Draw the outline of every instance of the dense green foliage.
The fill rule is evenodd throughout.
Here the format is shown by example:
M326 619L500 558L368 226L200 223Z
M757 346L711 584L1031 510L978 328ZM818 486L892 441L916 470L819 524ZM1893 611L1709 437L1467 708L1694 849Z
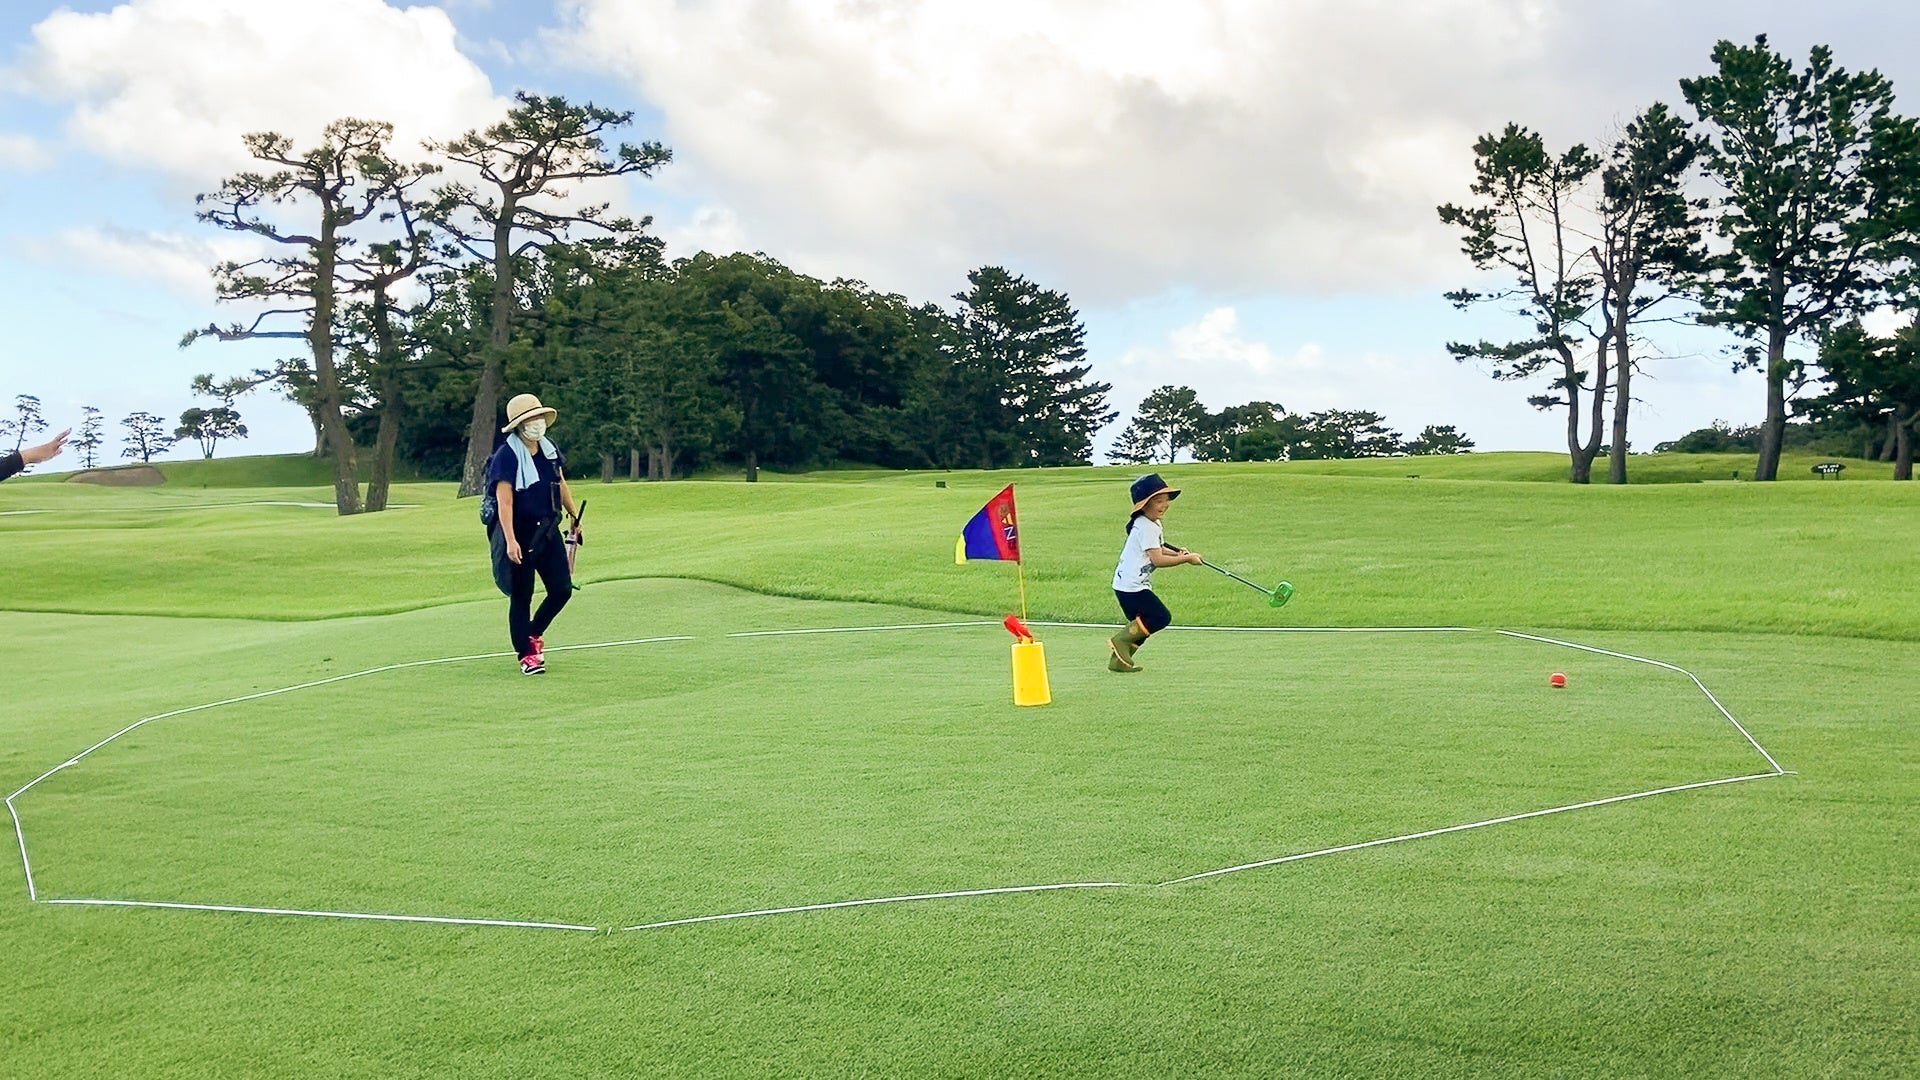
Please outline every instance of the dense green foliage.
M533 389L565 415L574 440L575 473L627 473L665 480L719 465L794 469L845 461L892 467L1058 465L1088 461L1093 432L1113 416L1104 406L1108 385L1087 379L1082 326L1065 297L996 267L980 269L952 312L877 292L855 281L821 282L759 255L695 256L667 266L632 253L550 248L539 273L529 278L532 312L518 320L520 345L505 366L506 386ZM408 403L402 451L431 474L458 458L448 444L463 437L473 375L460 375L490 319L487 274L471 270L421 322L430 347Z
M950 311L845 279L826 281L795 273L768 255L697 255L668 265L646 219L607 218L607 206L535 206L565 181L653 173L672 159L664 145L605 143L633 114L520 92L502 123L427 148L437 161L404 165L376 153L358 201L320 216L346 276L337 318L316 291L307 320L339 324L313 338L314 363L294 359L241 383L273 384L308 408L339 465L337 504L356 508L347 431L376 449L371 505L379 505L396 454L427 475L460 476L471 494L508 392L530 390L565 408L599 474L670 479L721 466L790 470L845 465L994 468L1088 463L1095 434L1117 416L1085 350L1086 330L1067 295L992 265L974 270ZM1920 124L1891 113L1891 85L1877 73L1848 74L1819 46L1799 73L1760 36L1751 47L1719 42L1713 74L1680 81L1698 128L1654 102L1597 151L1577 143L1558 153L1520 122L1477 140L1471 201L1438 208L1474 265L1502 277L1448 294L1458 305L1504 304L1525 323L1518 338L1449 344L1455 358L1485 364L1494 378L1547 381L1530 402L1566 413L1570 478L1583 483L1603 451L1612 482L1625 483L1637 327L1676 297L1692 298L1702 323L1729 327L1750 342L1743 363L1766 369L1769 400L1754 477L1773 480L1787 424L1784 379L1804 366L1784 351L1791 338L1818 344L1842 317L1888 300L1911 313L1920 290ZM1111 460L1261 461L1456 453L1473 446L1456 425L1436 425L1409 440L1363 408L1298 415L1261 400L1207 412L1184 386L1157 389L1120 433ZM248 146L287 172L233 177L203 218L288 242L305 241L260 213L260 204L318 161L326 184L342 185L349 154L331 146L294 158L282 136L260 134ZM1837 370L1858 422L1892 432L1883 456L1898 458L1915 417L1888 382L1911 381L1912 358L1893 348L1890 364ZM268 260L219 268L225 296L319 289L314 273ZM477 171L484 182L410 196L406 188L437 173L439 157ZM418 273L430 277L429 300L405 311L385 289ZM1687 199L1684 180L1702 164L1724 189L1717 203ZM380 239L327 232L377 219L393 234ZM384 132L380 122L341 120L332 133ZM1710 222L1727 248L1708 260L1701 237ZM238 326L190 333L248 337L259 330Z
M1829 389L1813 403L1812 411L1872 431L1883 425L1888 435L1880 456L1894 461L1896 479L1911 480L1915 426L1920 420L1920 326L1910 325L1885 338L1868 334L1857 321L1841 326L1824 340L1821 355L1822 377Z
M1782 444L1789 452L1877 460L1891 460L1892 455L1886 452L1889 432L1887 426L1878 415L1867 421L1851 410L1830 407L1823 404L1818 410L1822 414L1819 419L1789 422L1783 427ZM1656 444L1656 454L1672 453L1687 454L1705 453L1756 452L1761 442L1761 425L1736 425L1718 420L1705 428L1697 429L1676 440ZM1790 478L1783 470L1782 479Z
M1829 47L1814 45L1803 70L1772 49L1763 33L1749 47L1723 40L1713 49L1714 73L1681 81L1681 90L1707 130L1706 170L1722 189L1713 226L1725 246L1696 287L1704 324L1731 328L1748 342L1741 364L1765 373L1768 411L1762 425L1756 477L1773 480L1787 417L1785 385L1802 371L1805 361L1787 349L1794 339L1817 341L1833 324L1883 303L1900 254L1897 238L1916 223L1903 212L1920 188L1920 144L1892 113L1894 89L1878 71L1850 72L1836 63Z

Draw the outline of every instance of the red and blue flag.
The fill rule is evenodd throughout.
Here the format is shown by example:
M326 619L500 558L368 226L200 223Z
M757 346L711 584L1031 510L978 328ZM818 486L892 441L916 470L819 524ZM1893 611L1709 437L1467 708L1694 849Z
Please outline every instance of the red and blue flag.
M993 560L1020 561L1019 539L1013 487L1011 483L982 507L965 525L956 545L956 564L963 564L969 560Z

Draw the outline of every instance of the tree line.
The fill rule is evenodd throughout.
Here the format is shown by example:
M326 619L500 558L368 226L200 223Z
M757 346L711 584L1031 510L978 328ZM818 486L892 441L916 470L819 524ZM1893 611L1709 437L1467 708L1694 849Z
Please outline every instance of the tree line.
M1498 304L1518 316L1526 330L1511 340L1448 344L1455 359L1483 364L1494 379L1547 382L1528 402L1564 414L1571 480L1587 483L1595 457L1607 446L1609 481L1625 483L1632 377L1646 363L1644 329L1653 322L1680 319L1735 334L1734 369L1763 372L1767 406L1758 433L1755 479L1774 480L1787 427L1789 396L1805 391L1797 410L1813 416L1839 415L1880 426L1893 446L1896 478L1911 479L1913 431L1920 411L1920 181L1920 123L1895 113L1892 83L1874 70L1854 74L1836 65L1829 47L1815 46L1803 67L1774 51L1763 34L1749 46L1721 40L1711 53L1715 71L1678 83L1692 122L1655 102L1595 150L1582 143L1557 151L1539 134L1516 122L1477 140L1471 201L1438 207L1441 222L1459 228L1463 252L1490 282L1446 294L1458 307ZM1905 326L1887 337L1868 333L1861 318L1886 307L1896 310Z
M228 398L215 408L188 407L181 415L179 424L169 434L166 419L143 410L131 413L119 422L125 433L120 458L146 462L182 440L196 441L205 458L211 458L219 441L246 437L248 430ZM50 430L40 397L24 394L16 396L14 416L0 419L0 447L11 438L16 453L32 435ZM102 410L89 404L82 407L82 421L67 444L75 450L82 469L100 468L107 439Z
M569 417L569 450L596 458L602 474L667 479L713 464L738 465L752 481L761 467L798 468L845 459L899 468L1078 464L1090 460L1093 433L1114 416L1104 405L1108 385L1088 380L1083 328L1065 296L995 266L975 270L952 311L878 292L855 280L820 281L758 254L698 255L664 265L653 253L550 246L526 290L519 351L506 368L515 385L539 384L545 401ZM487 271L478 268L463 301L444 305L428 319L425 364L442 373L423 408L408 452L430 468L445 468L452 403L464 399L471 378L457 361L486 318Z
M1840 413L1827 413L1808 420L1790 420L1785 426L1781 441L1783 450L1830 456L1851 456L1870 461L1894 461L1896 455L1895 436L1887 424L1871 424L1858 421ZM1706 427L1693 430L1674 440L1657 443L1654 448L1655 453L1758 453L1763 429L1757 424L1736 425L1724 420L1715 420Z
M1475 444L1453 425L1430 425L1411 440L1388 428L1382 415L1366 410L1328 410L1304 414L1292 413L1276 402L1256 401L1209 412L1191 387L1166 385L1148 393L1108 454L1110 462L1140 464L1158 461L1173 462L1182 450L1198 461L1262 461L1327 459L1468 453Z
M289 338L305 347L276 365L222 380L203 375L195 388L226 400L269 385L303 406L315 428L316 451L334 462L336 507L344 514L384 508L396 458L461 480L461 494L474 494L497 438L503 387L532 388L567 417L569 449L595 457L604 478L621 469L663 480L712 463L738 464L752 481L762 467L803 467L845 458L899 467L1049 465L1089 462L1093 433L1115 417L1085 358L1085 328L1066 296L996 266L974 270L952 309L916 304L853 280L818 281L761 254L699 255L669 262L647 219L610 216L607 203L582 203L571 194L578 184L653 174L672 159L660 143L607 145L607 133L631 122L631 113L520 93L502 122L423 147L428 160L404 160L390 148L391 124L351 118L332 123L308 149L270 131L244 138L262 170L240 172L197 200L202 222L257 237L272 250L258 259L214 267L219 299L263 307L255 319L191 330L181 341ZM362 443L374 448L364 499L355 460Z
M626 218L578 196L581 185L653 176L673 158L659 142L609 144L632 114L520 92L500 122L401 155L385 122L342 118L308 148L272 131L244 138L258 164L196 198L201 221L259 239L267 254L214 267L219 299L258 308L255 318L192 330L181 341L284 338L301 346L273 367L196 385L232 411L237 396L271 385L305 407L333 471L339 512L382 509L397 457L475 493L497 433L503 388L533 388L567 413L571 448L596 460L602 473L667 479L704 466L803 467L844 459L900 467L1086 464L1095 432L1117 417L1085 357L1085 328L1065 295L996 266L977 268L949 306L915 303L857 281L812 279L761 253L667 259L648 218ZM1438 208L1482 280L1447 295L1460 307L1496 303L1520 316L1526 331L1510 340L1448 344L1454 358L1485 364L1495 379L1547 381L1530 403L1564 413L1571 479L1585 483L1603 451L1610 481L1625 482L1628 411L1651 323L1679 317L1738 336L1737 366L1762 370L1768 395L1755 478L1774 478L1792 392L1802 411L1843 415L1885 428L1901 479L1911 476L1911 431L1920 415L1919 330L1870 335L1859 320L1880 307L1920 310L1920 125L1892 112L1892 86L1876 72L1848 73L1820 46L1799 69L1759 38L1750 46L1718 43L1712 73L1679 83L1692 121L1656 102L1598 148L1555 149L1519 123L1477 140L1471 200ZM1206 460L1461 451L1472 445L1456 428L1435 426L1408 440L1359 409L1301 415L1258 401L1198 417L1182 402L1148 398L1110 456L1139 462L1186 451ZM360 445L374 454L364 498L357 479Z

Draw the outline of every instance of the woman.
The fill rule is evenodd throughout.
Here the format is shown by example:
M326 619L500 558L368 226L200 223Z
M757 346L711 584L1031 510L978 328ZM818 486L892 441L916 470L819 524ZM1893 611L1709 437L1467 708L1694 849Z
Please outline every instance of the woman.
M544 674L544 633L571 596L572 584L560 522L561 509L577 518L576 504L564 477L565 459L545 434L558 413L530 393L512 397L507 409L506 439L488 462L485 484L498 504L491 537L497 579L509 596L509 630L523 675ZM530 613L536 573L547 593L537 612Z

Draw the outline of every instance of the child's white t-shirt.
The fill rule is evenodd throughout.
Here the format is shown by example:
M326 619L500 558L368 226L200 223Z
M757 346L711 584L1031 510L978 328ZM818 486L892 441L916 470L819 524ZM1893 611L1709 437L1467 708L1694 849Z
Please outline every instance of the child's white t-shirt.
M1163 546L1162 528L1159 523L1142 516L1136 519L1130 529L1113 578L1113 587L1116 591L1127 592L1148 591L1151 587L1150 579L1154 566L1145 553L1150 549Z

